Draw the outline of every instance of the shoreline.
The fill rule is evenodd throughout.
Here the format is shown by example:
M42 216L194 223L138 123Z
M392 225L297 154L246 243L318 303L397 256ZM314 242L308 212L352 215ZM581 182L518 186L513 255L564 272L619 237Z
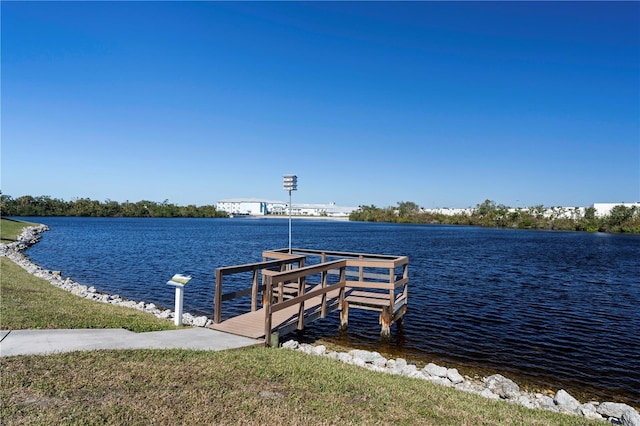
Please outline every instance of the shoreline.
M154 304L141 301L134 301L117 295L112 295L97 291L95 287L80 284L69 277L64 278L61 271L53 271L45 269L34 263L22 252L39 241L40 234L50 229L46 224L38 226L26 227L13 243L0 245L0 255L9 259L33 276L43 279L52 285L76 295L93 301L121 306L138 310L152 314L161 319L173 320L176 314L170 309L162 309ZM189 313L183 313L182 320L184 325L203 327L214 322L206 316L194 316Z
M531 409L543 409L584 416L585 418L612 421L618 424L640 426L640 414L632 407L624 403L590 401L582 404L562 389L558 390L554 397L540 393L522 392L516 383L499 374L480 379L461 376L455 368L448 368L429 363L421 371L401 358L394 360L386 360L379 353L356 349L344 352L327 351L324 345L315 346L290 340L282 345L283 348L300 350L310 354L326 356L375 371L403 375L419 379L423 379L468 392L472 392L488 398L519 404ZM43 279L55 286L84 298L104 303L110 303L147 312L164 319L174 319L174 313L168 309L160 310L154 303L137 302L122 298L118 295L111 295L97 292L94 286L81 285L70 278L64 279L61 272L46 270L35 264L22 252L40 240L40 234L50 229L47 225L25 227L14 243L0 245L0 255L6 257L24 269L30 274ZM205 316L196 317L186 312L182 317L185 325L203 327L213 322ZM287 219L288 215L270 218ZM303 219L316 219L312 217L297 217Z

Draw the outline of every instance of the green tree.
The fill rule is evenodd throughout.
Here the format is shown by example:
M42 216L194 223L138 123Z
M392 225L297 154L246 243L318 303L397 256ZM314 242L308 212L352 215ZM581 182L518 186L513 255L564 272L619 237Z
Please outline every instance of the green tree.
M421 210L417 204L413 202L409 202L405 201L406 202L398 202L398 207L397 207L399 222L416 222Z

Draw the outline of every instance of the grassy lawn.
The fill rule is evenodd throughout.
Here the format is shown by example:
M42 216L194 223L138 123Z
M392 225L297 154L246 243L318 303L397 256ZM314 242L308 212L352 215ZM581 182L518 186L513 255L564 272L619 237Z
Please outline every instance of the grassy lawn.
M292 351L254 347L245 349L216 352L175 350L99 351L43 356L2 358L1 417L3 424L222 424L297 424L484 425L593 425L582 418L541 411L489 400L424 381L371 372L325 358Z
M4 244L11 243L16 241L16 237L20 234L23 228L29 226L37 226L38 224L22 221L15 220L6 218L0 218L0 243Z
M0 357L1 378L0 395L0 425L83 424L215 424L219 425L288 424L491 425L602 425L582 418L537 410L490 400L420 380L372 372L326 358L308 355L295 351L251 347L217 352L180 350L94 351L38 356ZM156 329L156 324L174 327L169 321L157 319L149 314L90 301L70 294L28 274L5 258L1 258L1 299L2 329L62 327L68 328L121 327L138 331Z
M0 260L0 301L2 309L0 320L0 329L41 329L64 328L123 328L136 332L164 330L176 328L171 321L155 317L151 314L124 307L101 303L82 298L54 286L42 279L31 275L7 258L3 257Z

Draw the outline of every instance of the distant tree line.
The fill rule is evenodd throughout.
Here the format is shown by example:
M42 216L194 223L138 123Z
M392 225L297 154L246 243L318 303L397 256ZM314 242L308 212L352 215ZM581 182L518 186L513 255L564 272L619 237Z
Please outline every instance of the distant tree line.
M415 202L399 202L397 206L393 207L380 208L373 205L360 207L349 215L349 220L356 221L402 223L447 224L503 228L576 231L640 234L640 209L635 206L629 207L621 205L615 206L607 216L597 217L595 208L589 207L583 210L567 208L546 208L542 205L526 208L519 208L513 209L490 200L486 200L468 212L462 212L452 215L432 212L419 207Z
M193 205L181 206L170 203L166 200L159 202L145 200L134 202L128 201L121 203L107 199L103 202L86 198L78 198L68 201L47 196L22 196L15 199L8 195L0 195L0 216L66 216L89 217L163 217L168 218L185 217L202 218L229 217L225 211L218 211L214 205L197 206Z

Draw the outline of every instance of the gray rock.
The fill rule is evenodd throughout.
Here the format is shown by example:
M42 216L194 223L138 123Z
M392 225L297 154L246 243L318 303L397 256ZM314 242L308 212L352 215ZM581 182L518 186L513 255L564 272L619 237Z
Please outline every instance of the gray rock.
M289 340L282 344L282 348L289 349L294 349L292 350L298 349L299 345L299 344L297 341L293 340Z
M405 359L401 358L397 358L395 363L395 367L393 368L400 370L400 371L406 367L407 365L407 363Z
M516 383L511 380L506 378L500 374L496 374L483 379L488 389L499 396L504 399L517 399L520 395L520 391L519 387Z
M464 380L463 376L459 374L458 370L454 368L447 370L447 374L446 375L449 380L454 384L457 384L463 382Z
M421 371L416 369L416 370L410 372L406 374L406 376L411 378L418 379L424 379L425 377L422 373Z
M371 352L365 350L355 349L354 350L350 350L348 353L354 358L362 359L365 363L372 363L375 358L375 355Z
M425 377L431 382L441 385L450 387L452 384L450 380L446 378L433 376L429 376Z
M329 351L324 355L327 357L334 360L338 360L338 356L339 356L338 352L334 351Z
M487 388L485 388L485 389L481 391L479 395L485 398L492 399L500 399L500 396L494 393L490 390Z
M207 325L208 319L206 316L198 316L200 317L195 317L193 320L193 325L199 327L204 327Z
M313 354L313 346L305 343L302 344L301 343L298 349L303 352L309 354Z
M625 412L630 410L634 410L632 407L626 404L622 403L606 402L602 402L597 408L597 412L604 417L612 417L620 419Z
M193 315L192 315L189 313L184 313L182 317L182 320L183 324L188 325L193 325L194 319ZM142 303L144 302L139 302Z
M443 377L441 378L447 377L447 369L444 367L442 367L432 363L428 363L423 369L423 372L428 375L430 376L437 377Z
M340 352L338 355L338 360L345 363L350 363L352 358L349 354L344 352Z
M313 353L316 355L324 355L326 351L326 346L322 345L318 345L313 349Z
M376 354L377 354L372 363L377 367L384 368L387 366L387 359L378 353L376 352L373 353Z
M479 383L474 382L469 380L463 382L455 384L455 388L465 392L472 393L480 394L485 388Z
M525 394L521 394L514 402L527 408L533 409L537 408L537 407L533 399L530 395Z
M558 409L553 399L549 396L543 395L541 395L536 397L535 401L534 401L537 406L542 409L552 411L557 411Z
M622 425L625 426L640 426L640 415L635 409L631 409L626 411L625 411L622 415L620 419Z
M575 411L581 406L580 402L563 389L560 389L556 394L554 398L554 402L560 409L564 409L570 411Z
M580 405L577 411L577 412L583 416L588 419L598 420L602 420L602 416L599 414L597 412L595 405L591 403L586 403L581 405Z
M410 376L414 375L417 371L417 370L416 366L412 364L408 364L401 370L401 374L406 376Z
M407 363L405 359L401 358L398 358L394 360L389 360L387 363L387 369L388 367L390 373L392 374L401 375L403 370L407 365Z
M374 365L376 364L366 363L365 366L367 369L372 371L379 372L384 372L386 371L385 368Z
M367 365L367 363L363 360L360 358L352 358L350 363L359 367L366 367Z

